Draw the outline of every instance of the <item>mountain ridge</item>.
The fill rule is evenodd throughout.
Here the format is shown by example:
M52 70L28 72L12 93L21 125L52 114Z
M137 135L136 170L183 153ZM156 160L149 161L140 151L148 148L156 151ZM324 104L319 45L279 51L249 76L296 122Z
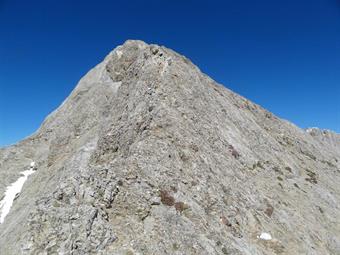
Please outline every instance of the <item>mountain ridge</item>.
M339 215L340 194L336 184L339 180L339 151L337 146L331 146L292 124L280 119L261 107L223 87L204 74L186 58L162 46L148 45L141 41L128 41L115 49L98 65L85 75L62 105L47 117L37 132L27 139L13 146L0 150L0 195L31 161L36 161L38 170L28 180L6 219L0 226L0 250L2 254L35 254L44 253L71 254L201 254L328 254L340 252L339 222L330 217ZM274 239L265 241L258 238L266 230ZM304 238L303 244L297 240Z

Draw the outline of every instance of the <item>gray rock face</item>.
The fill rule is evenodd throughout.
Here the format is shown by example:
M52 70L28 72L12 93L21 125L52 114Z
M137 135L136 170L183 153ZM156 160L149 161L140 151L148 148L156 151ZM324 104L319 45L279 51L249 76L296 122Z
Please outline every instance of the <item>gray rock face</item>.
M317 128L309 128L305 130L307 132L317 140L323 144L325 146L330 146L332 147L339 152L340 152L340 134L338 134L332 131L328 130L324 130Z
M280 119L264 109L218 84L204 74L186 58L166 48L137 41L128 41L109 54L104 61L83 77L73 92L58 109L49 115L37 132L20 143L0 150L0 200L5 190L32 161L36 162L37 170L27 181L0 228L0 254L236 254L340 254L340 156L338 134L326 142L286 121Z

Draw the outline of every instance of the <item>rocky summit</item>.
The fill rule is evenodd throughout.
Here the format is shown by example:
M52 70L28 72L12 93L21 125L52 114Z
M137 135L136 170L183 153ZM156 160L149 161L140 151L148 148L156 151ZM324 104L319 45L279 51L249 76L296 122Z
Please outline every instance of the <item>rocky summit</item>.
M340 254L340 136L336 133L315 129L303 130L220 85L204 74L188 59L165 47L129 40L112 51L103 61L84 76L71 94L56 111L50 114L34 134L14 145L0 149L0 211L3 221L0 225L0 255L35 254L95 254L150 255L211 254L254 255L287 254L291 255Z

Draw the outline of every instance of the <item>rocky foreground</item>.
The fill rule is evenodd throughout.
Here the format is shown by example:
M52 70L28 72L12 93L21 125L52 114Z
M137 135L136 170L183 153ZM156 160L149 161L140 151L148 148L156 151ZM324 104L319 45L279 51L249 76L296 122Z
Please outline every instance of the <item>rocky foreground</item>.
M83 77L72 93L55 112L49 115L36 133L15 145L0 150L0 201L4 196L6 188L17 180L22 172L30 167L31 162L35 162L36 171L29 176L0 227L0 254L129 254L203 254L267 254L340 254L340 135L314 129L305 131L271 113L220 85L205 75L186 58L167 48L138 41L128 41L113 51L98 65Z

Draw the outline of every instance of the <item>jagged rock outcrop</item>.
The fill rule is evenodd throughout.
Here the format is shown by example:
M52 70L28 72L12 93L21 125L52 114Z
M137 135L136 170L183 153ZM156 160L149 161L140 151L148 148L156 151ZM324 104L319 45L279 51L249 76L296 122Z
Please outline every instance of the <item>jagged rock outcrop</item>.
M324 130L317 128L309 128L305 130L307 132L316 139L320 142L325 146L330 146L332 147L340 153L340 134L338 134L330 130Z
M0 150L0 195L32 161L36 162L37 170L27 181L0 229L0 254L269 254L340 254L340 153L337 147L320 141L311 134L279 118L257 105L221 86L205 75L187 59L167 48L138 41L128 41L109 54L105 60L82 78L73 92L59 108L48 117L36 133L16 145Z

